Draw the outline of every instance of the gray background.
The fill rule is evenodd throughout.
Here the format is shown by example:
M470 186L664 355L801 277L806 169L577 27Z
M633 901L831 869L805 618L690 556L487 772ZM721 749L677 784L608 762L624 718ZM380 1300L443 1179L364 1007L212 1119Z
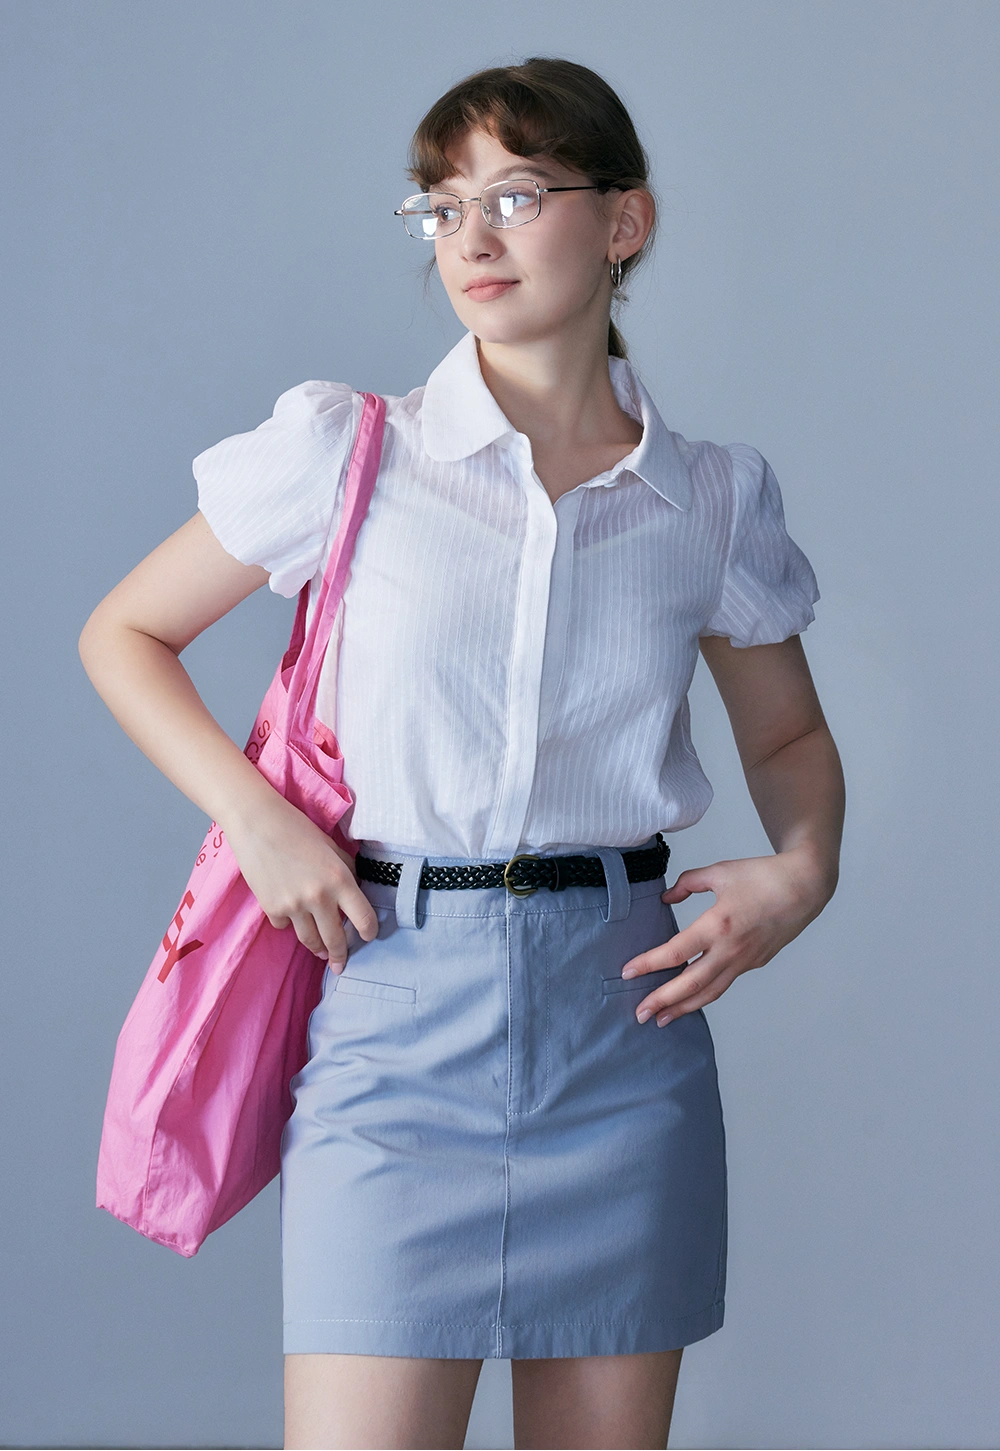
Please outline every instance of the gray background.
M461 332L435 282L424 300L418 249L390 213L405 193L404 146L424 107L469 70L541 51L594 65L622 92L651 150L664 214L655 267L634 288L624 330L669 426L691 438L751 442L769 458L783 487L789 530L813 561L824 594L804 643L849 777L849 812L840 892L801 938L709 1009L720 1065L730 1156L731 1244L726 1326L685 1353L672 1437L674 1447L990 1447L1000 1439L995 1387L997 1270L995 816L997 773L995 376L998 5L885 0L684 0L582 4L96 3L8 3L2 9L4 359L6 646L3 1125L5 1386L0 1442L52 1446L280 1446L281 1318L276 1184L186 1262L92 1208L97 1144L115 1037L188 872L205 820L127 741L88 684L76 655L77 633L97 599L196 507L190 460L203 448L268 416L279 392L312 376L400 394L420 382ZM219 720L242 741L287 635L292 606L262 590L184 656ZM674 838L672 869L767 851L710 678L701 666L692 695L695 738L718 796L702 824ZM509 1365L485 1365L468 1445L510 1447ZM678 912L685 923L713 899L701 897Z

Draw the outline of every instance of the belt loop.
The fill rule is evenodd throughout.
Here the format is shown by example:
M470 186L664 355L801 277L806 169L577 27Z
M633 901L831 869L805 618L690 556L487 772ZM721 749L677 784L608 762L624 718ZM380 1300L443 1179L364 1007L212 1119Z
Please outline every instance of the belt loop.
M426 860L425 856L403 855L400 877L396 890L395 907L396 920L399 927L417 928L416 911L417 898L422 870Z
M617 848L595 847L595 851L603 863L608 890L608 908L607 913L602 912L602 918L605 922L624 919L629 915L631 903L631 889L621 851Z

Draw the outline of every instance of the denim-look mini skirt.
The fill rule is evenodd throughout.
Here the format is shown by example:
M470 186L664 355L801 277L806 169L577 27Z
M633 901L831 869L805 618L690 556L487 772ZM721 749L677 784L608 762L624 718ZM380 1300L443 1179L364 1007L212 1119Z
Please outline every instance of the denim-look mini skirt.
M504 887L436 889L418 887L422 863L463 864L468 858L421 856L363 845L364 854L404 862L399 887L360 881L379 918L379 936L366 944L348 922L349 955L342 975L326 970L323 997L309 1020L309 1062L291 1082L295 1105L283 1137L281 1199L285 1351L449 1358L528 1358L615 1355L678 1348L712 1334L723 1324L727 1234L725 1141L712 1038L702 1010L685 1014L663 1028L634 1018L639 1001L680 967L622 980L623 963L679 931L672 908L660 900L666 878L629 883L618 852L602 849L609 884L515 895Z

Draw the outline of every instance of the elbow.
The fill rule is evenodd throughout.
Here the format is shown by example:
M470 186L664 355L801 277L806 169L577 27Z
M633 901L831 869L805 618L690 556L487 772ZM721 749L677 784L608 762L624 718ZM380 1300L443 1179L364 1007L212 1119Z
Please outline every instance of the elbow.
M86 621L80 633L77 644L78 654L88 676L95 685L102 665L108 658L115 633L120 630L120 623L115 620L107 607L107 601L103 600L92 612Z
M93 651L97 649L100 639L106 634L107 626L106 614L103 613L103 602L91 611L77 640L77 651L86 667L88 657L93 655Z
M101 635L100 606L91 613L80 633L77 644L78 653L86 673L92 678L93 672L92 668L99 650L99 640Z

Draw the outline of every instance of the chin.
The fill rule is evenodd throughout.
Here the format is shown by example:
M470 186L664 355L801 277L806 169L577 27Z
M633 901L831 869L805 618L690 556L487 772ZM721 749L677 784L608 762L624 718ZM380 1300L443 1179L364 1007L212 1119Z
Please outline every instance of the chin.
M559 330L559 321L552 319L501 317L499 308L491 313L492 304L482 304L455 310L460 320L481 342L503 346L515 346L529 344L551 335Z

